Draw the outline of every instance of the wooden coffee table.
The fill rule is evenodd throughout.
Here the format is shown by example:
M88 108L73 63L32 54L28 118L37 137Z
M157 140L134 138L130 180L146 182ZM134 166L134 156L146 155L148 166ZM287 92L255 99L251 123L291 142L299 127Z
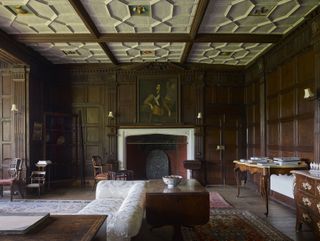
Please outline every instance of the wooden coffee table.
M168 189L162 180L151 180L147 182L146 201L146 218L148 223L155 226L174 225L174 231L173 240L182 240L181 225L199 225L207 223L209 219L209 193L196 179L184 179L176 188Z
M58 241L79 241L106 240L106 215L53 215L48 218L46 222L26 234L20 235L16 234L12 235L0 235L0 240L3 241L36 241L34 240L49 241L55 240Z

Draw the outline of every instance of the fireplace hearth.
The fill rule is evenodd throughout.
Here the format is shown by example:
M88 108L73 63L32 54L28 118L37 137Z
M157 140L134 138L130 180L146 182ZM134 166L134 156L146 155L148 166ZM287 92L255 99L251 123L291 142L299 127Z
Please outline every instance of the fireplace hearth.
M187 175L185 168L183 166L183 161L187 159L194 159L194 128L153 128L155 129L147 128L136 128L134 129L118 129L118 156L120 169L127 169L134 170L136 179L146 179L146 163L148 155L155 150L161 150L167 155L169 162L169 174L177 174L186 177Z

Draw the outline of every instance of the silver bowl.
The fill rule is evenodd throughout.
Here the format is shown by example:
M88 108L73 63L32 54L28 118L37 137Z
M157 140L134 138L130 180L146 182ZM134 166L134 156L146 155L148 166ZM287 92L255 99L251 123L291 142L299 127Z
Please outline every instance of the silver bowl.
M162 177L163 181L167 186L169 188L173 188L177 186L181 181L183 177L178 175L169 175L171 176L166 176Z

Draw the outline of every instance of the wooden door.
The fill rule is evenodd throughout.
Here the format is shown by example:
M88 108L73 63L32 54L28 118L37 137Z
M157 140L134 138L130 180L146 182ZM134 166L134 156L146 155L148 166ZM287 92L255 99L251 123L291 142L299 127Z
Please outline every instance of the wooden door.
M244 154L244 147L245 135L242 115L229 113L212 114L210 118L211 119L210 124L207 125L205 135L205 148L207 168L207 180L208 184L235 184L235 180L233 170L233 160L240 159Z

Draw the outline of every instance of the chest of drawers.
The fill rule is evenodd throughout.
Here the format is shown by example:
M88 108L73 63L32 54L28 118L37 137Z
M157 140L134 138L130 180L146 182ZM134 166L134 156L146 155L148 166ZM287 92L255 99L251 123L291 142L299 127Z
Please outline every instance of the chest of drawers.
M294 196L296 204L296 229L297 231L301 230L302 224L306 224L310 226L314 232L316 236L320 237L320 176L313 175L308 172L310 171L291 171L295 178L294 189Z

